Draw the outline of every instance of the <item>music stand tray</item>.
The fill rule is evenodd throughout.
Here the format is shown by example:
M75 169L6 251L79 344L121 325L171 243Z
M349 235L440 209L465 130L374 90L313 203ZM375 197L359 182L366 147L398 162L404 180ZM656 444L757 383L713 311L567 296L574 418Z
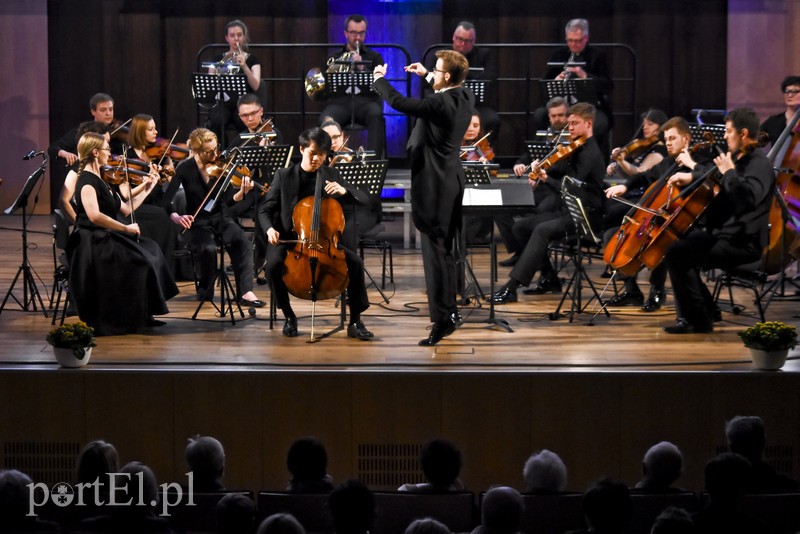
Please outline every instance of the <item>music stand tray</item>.
M226 93L233 102L237 102L239 97L247 93L247 76L243 74L223 74L193 73L192 84L192 92L195 102L199 105L212 106L217 103L218 99L222 99L220 93Z
M478 185L482 184L487 185L491 183L490 169L499 167L495 164L486 164L478 162L462 162L462 167L465 172L465 181L467 186Z
M236 165L244 165L250 169L259 168L265 168L266 172L264 179L271 179L277 169L288 167L294 147L289 145L271 145L265 146L254 145L237 148L240 155Z
M475 104L482 104L486 102L486 98L487 86L490 82L487 80L473 79L469 79L464 81L462 85L470 89L474 93L475 97Z
M598 99L598 95L595 80L591 79L570 79L566 80L539 80L546 102L554 97L559 96L567 98L570 102L586 102L594 104Z
M691 136L690 143L695 144L705 141L704 133L709 132L713 135L715 144L719 146L723 151L727 151L727 143L725 140L725 126L722 124L713 124L691 123L689 124Z
M356 95L368 96L373 93L371 88L373 80L373 73L370 71L357 71L359 72L336 73L326 73L326 87L331 95ZM351 89L353 87L357 88L358 91Z

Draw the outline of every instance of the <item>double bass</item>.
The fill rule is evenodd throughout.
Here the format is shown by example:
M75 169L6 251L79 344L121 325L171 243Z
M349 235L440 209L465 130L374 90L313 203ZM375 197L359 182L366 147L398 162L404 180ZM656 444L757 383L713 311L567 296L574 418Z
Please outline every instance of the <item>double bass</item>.
M285 270L283 278L289 293L298 298L312 301L312 328L310 341L314 341L313 320L316 300L336 298L345 291L350 281L342 241L345 219L341 206L338 201L332 198L323 198L324 178L319 172L315 184L315 194L300 200L294 207L292 216L294 232L298 235L298 240L280 242L287 243L295 243L295 247L289 251L284 261Z

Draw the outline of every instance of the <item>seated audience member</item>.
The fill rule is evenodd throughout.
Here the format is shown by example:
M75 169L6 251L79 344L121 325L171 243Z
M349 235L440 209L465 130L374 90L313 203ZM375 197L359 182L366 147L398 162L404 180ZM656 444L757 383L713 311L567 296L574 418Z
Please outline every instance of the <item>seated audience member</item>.
M420 459L421 466L427 482L418 484L405 484L399 487L397 491L408 492L428 492L432 493L441 492L461 491L465 488L458 478L462 464L461 453L453 443L445 439L433 439L425 444L421 450Z
M93 483L99 480L102 489L108 482L108 473L117 473L119 470L119 459L118 452L112 444L102 440L97 440L89 443L82 449L77 460L76 471L76 483ZM106 494L107 488L100 492Z
M225 467L225 455L223 446L218 440L212 437L199 435L194 438L190 438L185 450L186 463L193 474L194 491L202 493L225 491L222 481Z
M435 519L429 518L425 518L421 519L418 519L412 522L405 530L404 534L450 534L451 532L449 528Z
M603 478L592 485L585 493L583 499L583 509L588 529L573 531L573 534L583 533L604 534L621 534L627 531L632 512L632 504L629 491L626 485L608 478Z
M286 513L278 513L270 516L264 519L258 528L257 534L305 534L305 529L293 515Z
M683 468L683 455L676 445L666 441L662 441L654 445L646 452L642 464L642 479L635 485L635 489L645 492L662 493L682 491L672 487L674 483L681 475Z
M230 493L222 497L217 504L216 510L217 514L217 534L250 534L255 532L256 524L256 509L254 501L249 497L241 493Z
M323 442L313 437L307 437L296 440L290 447L287 457L287 467L292 476L285 491L301 493L320 493L329 492L334 489L332 477L326 473L327 465L327 454Z
M31 499L31 489L33 482L29 476L17 470L0 470L0 532L6 533L27 532L60 532L57 524L38 519L36 516L28 516Z
M375 499L371 491L361 482L357 480L349 480L335 488L330 494L328 501L329 508L331 515L335 534L365 534L369 532L373 525L375 518Z
M481 524L473 530L471 534L515 534L519 531L524 505L521 495L515 489L508 487L495 487L486 492L481 502Z
M85 532L132 533L171 533L167 520L156 515L156 510L159 500L159 490L156 478L151 469L142 463L133 461L127 464L121 468L120 473L127 476L118 478L117 482L119 487L115 494L115 500L120 503L129 503L131 504L108 507L111 514L87 519L81 522L80 531Z
M746 458L752 464L746 487L747 493L776 493L798 491L797 481L775 472L773 468L763 460L766 441L764 421L759 416L736 416L727 423L725 428L726 438L730 451Z
M649 534L694 534L696 531L690 515L686 510L676 507L668 507L661 512L656 518Z
M526 491L532 493L555 493L564 491L567 483L567 470L566 466L558 454L545 449L538 453L531 455L526 462L523 471L523 475Z
M706 533L746 534L766 532L766 525L746 515L741 508L742 501L745 494L747 477L751 467L749 461L740 455L732 453L723 453L710 460L705 467L705 490L708 494L708 503L703 509L692 516L697 532Z

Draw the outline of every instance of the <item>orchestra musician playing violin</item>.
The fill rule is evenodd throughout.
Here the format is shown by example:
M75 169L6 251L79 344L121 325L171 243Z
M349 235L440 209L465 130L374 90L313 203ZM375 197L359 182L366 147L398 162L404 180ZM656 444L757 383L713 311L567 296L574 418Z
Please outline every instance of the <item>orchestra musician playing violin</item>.
M651 109L641 114L642 123L641 128L642 137L633 140L625 146L612 149L611 156L612 161L607 168L607 176L625 179L635 174L646 171L661 161L667 153L664 143L660 140L661 127L668 119L663 110Z
M59 198L59 207L70 222L75 224L77 215L74 206L74 195L78 177L77 166L69 170L63 184ZM110 141L110 136L108 132L108 126L102 123L95 121L88 121L81 124L78 128L77 133L76 142L86 133L92 132L100 134L108 141Z
M549 259L548 246L552 242L563 238L575 229L574 221L562 201L559 211L539 213L516 222L513 229L518 241L525 244L507 282L491 297L496 305L518 301L517 287L530 285L537 270L541 272L541 278L534 288L526 290L525 294L561 293L561 283ZM592 128L595 112L595 107L587 103L577 103L570 108L568 116L568 129L574 150L566 157L545 170L534 162L530 180L532 186L538 186L538 182L560 181L564 176L574 177L581 185L574 192L581 200L592 219L599 219L603 207L604 199L602 188L605 165L603 156L593 137Z
M622 184L609 187L606 191L607 198L611 199L627 195L631 191L643 191L658 180L668 180L675 171L682 172L694 168L696 163L688 151L691 135L688 123L682 117L674 117L664 122L662 127L667 155L656 164L645 171L633 174ZM636 275L627 277L618 273L619 278L625 280L624 292L608 300L610 306L621 306L638 305L646 312L654 312L661 308L666 298L665 284L667 275L666 266L663 262L651 272L649 281L651 286L649 295L646 302L636 280ZM619 230L625 216L631 209L629 205L621 202L607 203L605 220L610 222L604 238L605 243ZM641 193L637 193L637 197L642 197Z
M77 150L77 142L81 135L77 135L78 127L76 127L51 144L48 150L49 157L54 161L58 158L65 160L67 166L72 166L78 161ZM114 102L112 97L105 93L97 93L90 98L90 112L94 121L109 126L114 122Z
M800 107L800 76L788 76L781 82L781 92L783 93L785 110L769 117L761 124L761 130L767 133L772 144L776 142L793 117Z
M331 145L331 137L324 131L316 126L299 135L299 145L302 158L300 163L276 171L270 190L259 211L261 228L267 228L266 233L270 245L267 255L267 272L272 282L275 299L284 316L283 336L296 337L298 333L297 318L291 306L287 284L284 280L285 262L290 250L296 247L297 234L295 225L301 222L294 219L295 208L304 198L314 198L317 181L322 179L324 201L331 197L341 203L368 203L367 195L354 186L344 181L335 169L324 165ZM347 293L350 315L347 331L347 337L363 340L371 339L373 335L364 325L361 315L369 306L364 277L363 263L356 252L357 240L354 226L345 224L341 237L348 276ZM311 221L303 221L306 225Z
M253 256L251 243L240 226L228 211L228 207L243 200L254 185L248 174L241 175L239 188L229 187L220 194L223 178L227 173L226 162L218 161L218 147L216 134L207 129L198 127L189 134L188 145L193 154L177 166L175 174L166 191L163 200L173 222L189 232L189 248L193 255L198 277L198 300L211 300L214 293L213 281L216 266L217 238L221 241L229 255L235 278L237 295L241 304L250 307L262 307L266 304L253 293ZM187 214L179 214L170 203L181 184L185 190ZM219 198L208 211L209 201Z
M155 187L159 177L153 172L143 177L144 191L134 199L124 202L102 178L110 150L108 142L104 136L96 133L85 133L78 143L79 167L75 193L78 231L71 236L67 248L67 254L70 259L70 291L81 319L94 328L97 335L113 335L134 332L145 326L161 326L164 322L153 319L153 315L162 315L168 313L166 301L177 294L178 290L166 264L164 256L154 242L140 235L138 223L124 224L117 219L117 213L128 216Z
M737 108L728 113L725 119L725 138L729 151L714 158L712 166L697 165L689 177L684 174L674 175L669 181L682 188L699 179L701 175L710 171L718 173L719 189L704 214L705 227L694 229L674 243L666 252L666 261L676 301L676 324L664 328L665 332L673 334L706 333L711 332L717 311L711 294L699 275L701 269L730 268L756 261L760 258L767 239L769 213L775 178L771 163L757 147L757 135L759 131L758 115L751 108Z

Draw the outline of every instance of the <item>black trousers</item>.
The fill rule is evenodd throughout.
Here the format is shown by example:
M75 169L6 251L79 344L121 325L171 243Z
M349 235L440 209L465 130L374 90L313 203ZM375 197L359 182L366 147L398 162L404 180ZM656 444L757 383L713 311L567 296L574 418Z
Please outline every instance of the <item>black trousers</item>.
M288 290L283 279L284 269L284 261L288 252L295 245L279 245L275 246L269 245L267 250L265 270L272 282L273 291L277 306L282 310L285 317L294 315L290 302ZM347 291L351 316L359 315L370 306L366 290L363 262L358 254L346 246L344 250L349 279Z
M421 232L421 245L426 286L426 291L429 310L429 317L432 322L441 322L450 318L450 314L457 311L456 296L456 263L454 249L454 236L444 237L438 237Z
M195 222L189 231L189 248L194 258L200 291L206 291L206 297L210 298L213 294L214 288L210 285L216 269L217 255L217 248L215 234L221 236L224 246L230 257L234 272L237 291L239 296L253 290L253 255L251 242L246 236L241 227L230 217L225 217L221 220L217 219L218 215L212 215L206 219Z
M574 229L574 223L570 215L559 212L546 212L519 220L514 225L514 232L518 241L525 244L518 260L510 274L510 278L525 286L529 285L537 271L541 271L543 277L555 275L555 270L552 266L548 253L548 246L552 242L563 238Z
M691 325L698 327L707 327L713 325L714 307L712 295L701 279L700 274L701 269L720 268L730 268L755 261L761 256L761 250L753 244L733 244L706 231L697 229L692 231L686 236L675 243L666 253L666 260L675 298L677 316L685 318Z

